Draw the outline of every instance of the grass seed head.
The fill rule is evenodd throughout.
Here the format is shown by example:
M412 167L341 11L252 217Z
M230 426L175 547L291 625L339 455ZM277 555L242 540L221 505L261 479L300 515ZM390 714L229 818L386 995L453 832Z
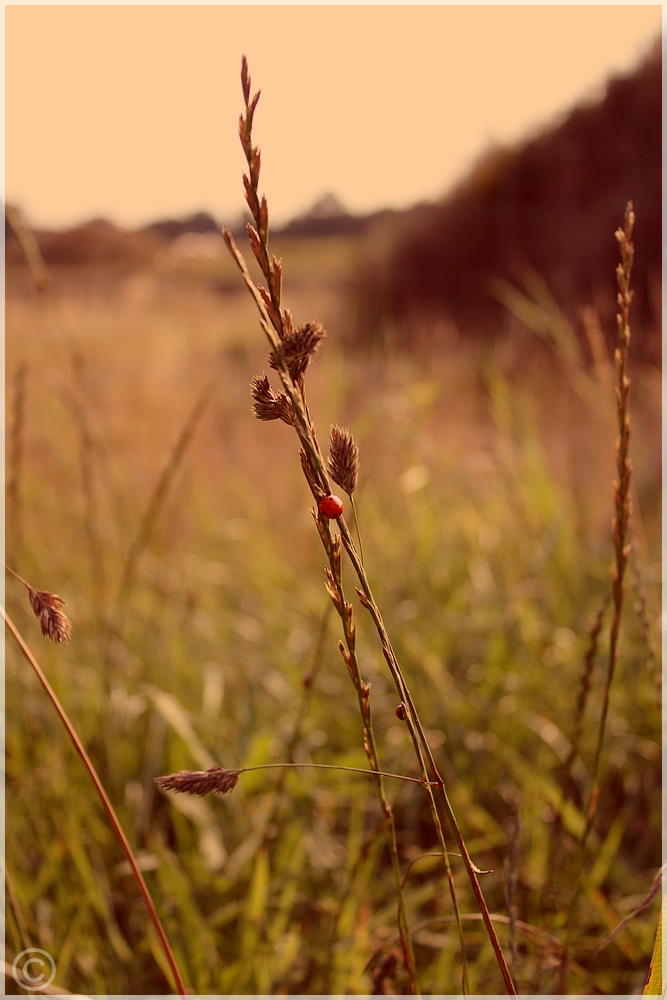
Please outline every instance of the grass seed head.
M350 496L356 490L359 468L359 449L348 429L335 424L330 428L329 457L327 463L327 469L333 480Z
M277 394L271 389L267 375L254 378L251 384L251 394L253 398L253 412L258 419L266 421L280 419L289 425L293 427L295 417L291 401L284 391Z
M30 603L35 614L39 618L42 633L56 643L68 642L71 638L72 628L71 623L61 609L65 602L61 597L50 592L36 590L28 588Z
M233 790L238 781L238 773L215 765L205 771L183 771L170 775L158 777L154 779L160 789L165 790L202 796L210 792L219 795L223 795Z
M311 359L326 335L324 328L316 320L299 325L295 330L287 329L281 343L281 349L291 377L295 384L301 383ZM275 352L272 352L269 361L270 366L276 370L281 369Z

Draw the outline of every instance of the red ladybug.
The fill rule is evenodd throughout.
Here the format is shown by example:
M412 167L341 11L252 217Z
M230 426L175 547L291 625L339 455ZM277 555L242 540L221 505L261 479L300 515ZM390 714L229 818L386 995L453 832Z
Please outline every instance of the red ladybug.
M332 495L328 495L321 500L319 504L319 513L330 519L336 519L341 516L344 508L344 503L338 496Z

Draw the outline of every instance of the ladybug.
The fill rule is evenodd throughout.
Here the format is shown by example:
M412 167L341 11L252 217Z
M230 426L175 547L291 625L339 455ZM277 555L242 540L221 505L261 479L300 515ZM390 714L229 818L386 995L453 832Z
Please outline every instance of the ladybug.
M332 495L328 495L321 500L319 504L319 513L330 519L336 519L341 516L344 508L344 503L338 496Z

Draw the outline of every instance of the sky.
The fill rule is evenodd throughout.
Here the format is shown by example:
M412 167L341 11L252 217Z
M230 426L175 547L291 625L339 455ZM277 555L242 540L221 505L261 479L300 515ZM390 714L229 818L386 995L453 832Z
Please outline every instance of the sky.
M255 141L262 150L262 180L274 225L304 212L322 195L332 191L351 212L363 213L385 207L404 207L445 194L490 146L515 142L547 125L579 101L595 97L610 74L629 71L645 53L661 29L661 6L351 6L6 6L6 199L19 206L34 227L59 228L102 216L130 229L161 218L178 218L199 210L210 211L220 222L235 222L243 209L241 178L244 162L238 138L241 56L247 54L254 88L263 90L255 120Z

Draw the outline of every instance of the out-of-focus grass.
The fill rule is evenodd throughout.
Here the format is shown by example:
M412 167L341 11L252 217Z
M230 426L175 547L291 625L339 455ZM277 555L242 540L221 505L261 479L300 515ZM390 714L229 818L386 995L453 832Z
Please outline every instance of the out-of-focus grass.
M163 798L151 778L184 768L285 761L298 715L303 714L293 760L365 766L357 709L327 610L321 560L292 433L281 424L260 424L252 417L247 383L267 367L264 347L245 297L211 292L210 275L187 273L192 264L126 279L123 285L72 283L63 310L8 288L7 371L28 362L20 489L24 536L19 573L66 598L76 632L67 649L47 648L17 586L7 583L9 610L32 644L89 750L141 861L186 980L200 993L350 993L370 991L373 968L396 943L393 885L373 788L361 775L303 770L248 773L226 799ZM575 850L601 692L600 665L585 720L578 791L563 805L564 766L588 631L609 585L613 404L601 391L583 400L562 362L547 363L538 351L517 376L503 351L444 351L416 358L345 355L338 344L336 287L355 246L293 243L288 303L298 321L318 316L332 331L309 374L309 401L320 428L335 420L350 425L361 447L359 506L368 572L480 868L491 910L507 914L508 817L518 814L516 918L562 938L576 865ZM81 766L36 682L7 644L7 865L31 943L54 955L58 981L72 991L158 993L169 985L139 896ZM657 918L657 901L597 957L593 949L647 893L660 862L659 689L631 590L623 624L621 658L613 690L600 810L571 955L594 980L571 978L581 992L630 993L645 981ZM635 532L648 618L658 613L658 375L633 371L633 452L638 502ZM459 992L458 946L443 875L435 859L424 858L409 872L407 900L420 972L424 992ZM136 580L119 614L117 595L129 549L156 482L200 389L211 376L217 388L137 564ZM406 737L372 630L360 611L358 645L362 670L371 679L381 762L387 770L412 774ZM426 804L417 785L391 785L404 863L435 847ZM553 993L558 959L532 932L518 929L516 975L522 992ZM473 992L498 992L502 984L480 924L465 922ZM463 870L453 857L463 912L476 912ZM8 911L9 956L24 948L16 916Z

